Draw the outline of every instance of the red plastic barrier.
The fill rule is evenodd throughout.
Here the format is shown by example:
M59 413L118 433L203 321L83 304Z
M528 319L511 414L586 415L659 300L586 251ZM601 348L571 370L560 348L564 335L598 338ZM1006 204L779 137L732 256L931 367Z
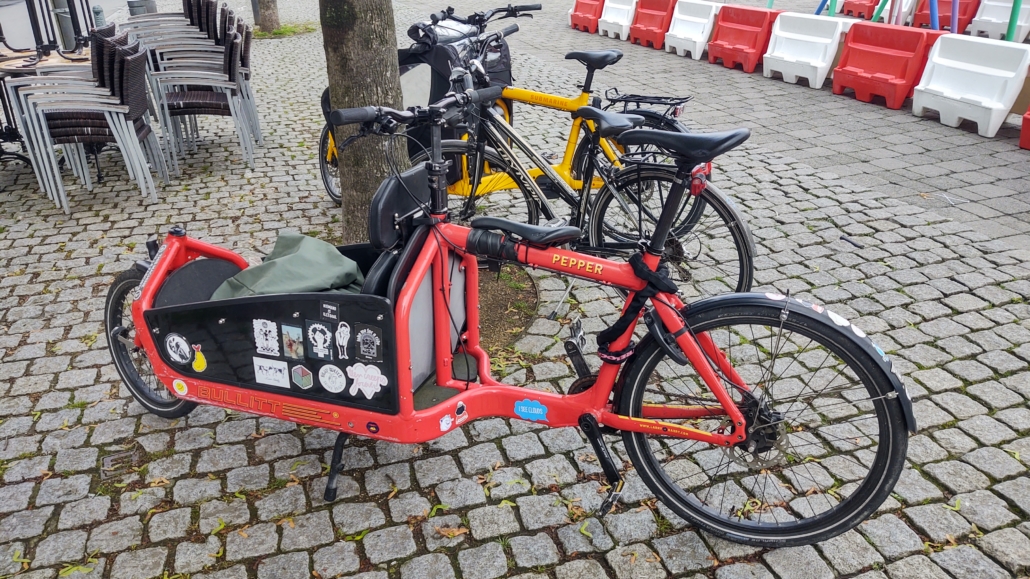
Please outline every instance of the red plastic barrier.
M1021 132L1019 144L1019 148L1030 150L1030 109L1028 109L1027 113L1023 115Z
M732 68L739 63L745 72L752 73L768 48L773 24L776 18L782 11L740 6L724 5L718 13L711 40L708 45L708 57L710 64L721 58L725 67Z
M843 14L865 19L870 20L875 12L878 2L877 0L844 0L843 9Z
M958 33L963 33L977 13L981 0L959 0ZM930 19L929 0L919 0L913 20L913 27L930 27ZM938 12L939 28L943 29L951 26L952 0L938 0Z
M853 89L858 100L870 103L874 94L886 98L886 106L891 109L900 109L905 99L910 96L914 87L920 79L930 48L942 33L914 28L869 22L856 22L851 28L846 37L840 61L833 74L833 94L841 95L846 87Z
M636 9L633 21L630 28L629 39L631 43L638 43L644 46L650 45L656 49L664 49L664 36L669 28L677 0L639 0Z
M598 21L603 11L604 0L576 0L571 17L571 22L572 28L593 34L597 33Z

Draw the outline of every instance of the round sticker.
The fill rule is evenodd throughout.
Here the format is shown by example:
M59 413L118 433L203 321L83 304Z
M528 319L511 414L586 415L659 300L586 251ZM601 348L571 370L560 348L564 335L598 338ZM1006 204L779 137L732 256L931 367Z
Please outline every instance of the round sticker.
M166 352L172 362L180 365L184 365L190 362L192 358L192 348L188 341L181 335L174 333L169 333L165 339L165 344Z
M319 371L318 377L321 384L324 389L332 393L342 393L346 387L346 379L343 371L335 366L329 365L325 365Z
M188 391L187 385L181 380L177 379L173 381L173 388L176 393L180 395L187 395Z
M866 336L865 332L856 326L857 325L852 324L851 327L854 333L860 338L865 338Z
M380 429L377 423L373 422L368 422L366 426L366 427L369 432L374 434L379 432Z
M776 293L765 293L766 297L769 299L778 301L782 301L786 299L786 296L782 294Z
M850 325L849 321L837 314L831 311L827 310L826 313L835 324L839 326L845 327Z

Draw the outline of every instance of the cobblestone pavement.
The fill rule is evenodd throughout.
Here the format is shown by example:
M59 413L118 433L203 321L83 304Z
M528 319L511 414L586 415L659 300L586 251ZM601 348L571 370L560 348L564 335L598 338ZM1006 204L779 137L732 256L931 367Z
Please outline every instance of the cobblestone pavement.
M174 223L185 223L191 234L257 258L281 231L300 231L332 239L335 210L322 193L313 152L321 122L317 102L325 80L321 36L316 34L256 43L254 68L267 142L253 171L243 168L237 145L212 128L158 205L144 205L112 155L105 157L109 178L93 192L72 189L73 214L67 217L38 195L31 173L10 165L0 180L0 576L138 579L152 577L299 579L317 577L612 578L689 577L798 579L860 576L864 579L995 578L1025 576L1030 562L1030 411L1030 252L998 239L1022 233L1016 220L988 230L945 207L931 211L887 185L840 171L851 135L865 152L918 142L933 165L965 176L964 168L947 161L975 159L1014 171L1020 170L1010 134L992 141L897 113L742 73L698 65L687 74L660 74L692 62L621 44L628 57L598 80L638 90L696 93L690 119L711 128L741 124L757 128L754 140L719 163L718 178L748 216L759 247L755 285L827 304L873 336L905 372L921 430L911 441L908 466L894 495L871 521L833 541L804 548L758 550L717 540L681 522L631 479L618 515L587 519L590 541L557 505L559 497L597 505L596 465L575 429L542 430L518 420L480 420L422 447L356 440L347 447L339 500L329 506L320 499L332 433L204 406L178 422L151 417L120 388L102 332L103 297L113 276L144 254L143 241ZM522 85L568 94L583 72L560 59L565 47L611 46L610 42L565 30L561 2L514 40L517 78ZM538 319L516 346L541 361L508 379L546 388L567 388L572 373L554 342L556 324ZM573 291L573 306L609 324L615 313L608 294L585 284ZM558 150L561 132L547 129L552 118L520 111L519 122L539 145ZM100 470L104 456L135 450L140 467L126 473ZM544 313L559 299L566 283L557 277L537 277ZM281 2L284 20L317 20L313 0ZM531 486L535 473L554 469L569 475L557 489ZM407 0L396 4L401 28L428 9ZM460 526L471 532L448 537L435 529Z

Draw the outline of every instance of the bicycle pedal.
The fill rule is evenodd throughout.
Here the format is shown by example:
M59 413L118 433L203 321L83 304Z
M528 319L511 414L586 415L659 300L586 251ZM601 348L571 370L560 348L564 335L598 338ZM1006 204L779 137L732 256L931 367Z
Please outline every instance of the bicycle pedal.
M598 510L598 515L603 517L611 513L614 509L621 495L622 489L624 485L624 480L619 480L617 485L612 487L605 499L602 502Z

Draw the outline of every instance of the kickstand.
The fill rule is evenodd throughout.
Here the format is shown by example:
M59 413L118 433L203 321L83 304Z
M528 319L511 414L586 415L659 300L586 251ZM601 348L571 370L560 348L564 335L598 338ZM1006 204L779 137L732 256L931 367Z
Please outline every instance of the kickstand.
M602 503L598 510L598 515L603 517L612 511L621 495L624 483L604 441L599 426L595 417L589 414L584 414L579 419L579 425L590 442L610 486L609 493Z
M349 435L345 433L339 433L335 443L326 486L323 499L328 503L335 501L337 497L337 482L338 476L343 467L342 462L342 455L344 446Z

